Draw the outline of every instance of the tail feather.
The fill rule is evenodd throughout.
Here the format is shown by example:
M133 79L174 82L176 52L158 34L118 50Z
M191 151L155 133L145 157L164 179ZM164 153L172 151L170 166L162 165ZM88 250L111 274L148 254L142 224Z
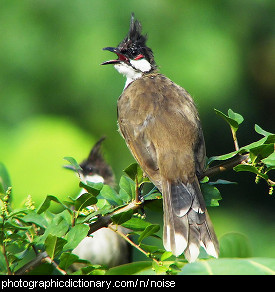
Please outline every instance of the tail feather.
M178 256L184 252L186 258L190 263L196 260L199 254L200 246L203 246L208 254L215 257L218 257L219 250L218 241L205 206L204 200L199 187L199 182L195 181L194 183L185 185L181 182L177 183L172 183L166 182L162 184L164 215L164 232L163 236L164 246L166 250L171 251L174 255Z
M219 246L217 238L211 221L207 211L205 212L206 216L206 220L202 225L200 229L201 229L201 246L203 246L207 253L212 256L218 258L219 252Z
M164 188L168 190L168 196L163 196L164 216L164 227L163 238L164 246L167 251L171 251L174 255L178 256L183 253L186 248L188 244L187 240L188 238L188 217L178 217L173 210L173 206L172 201L170 196L171 192L170 185L171 184L167 183Z
M188 261L189 262L194 262L197 258L199 256L200 250L200 230L194 225L190 225L189 228L189 240L188 245L185 251L184 252L185 257Z

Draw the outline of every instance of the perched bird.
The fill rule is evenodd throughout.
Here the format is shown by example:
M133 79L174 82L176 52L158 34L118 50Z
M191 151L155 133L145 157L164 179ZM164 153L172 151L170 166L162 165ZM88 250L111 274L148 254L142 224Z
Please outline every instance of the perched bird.
M79 258L87 260L94 264L104 265L109 267L109 268L130 262L131 256L130 248L127 242L115 232L108 228L101 228L95 232L89 237L84 238L72 252L80 257ZM83 161L80 165L82 169L80 173L81 180L86 183L88 181L97 183L100 182L113 186L115 183L113 172L110 166L106 163L101 154L100 150L101 144L105 138L103 137L96 143L90 152L88 158ZM118 225L118 229L125 234L129 231ZM76 270L82 266L78 264L74 264L74 269ZM83 189L78 197L87 191Z
M103 62L102 65L113 64L116 70L127 77L124 89L118 100L117 108L119 129L130 151L145 173L162 194L164 215L163 243L166 250L171 252L177 257L184 252L186 259L190 262L196 261L201 245L210 256L218 257L219 251L218 241L208 214L203 196L200 187L198 177L203 172L205 164L205 144L199 116L193 100L188 92L165 76L158 72L152 50L146 46L147 37L141 34L142 28L140 22L134 19L134 15L132 14L129 31L126 37L121 41L117 47L107 47L102 49L115 53L118 59Z
M91 150L87 158L80 163L80 168L81 166L82 170L80 173L81 178L83 181L100 182L113 186L115 185L115 180L113 172L111 168L106 162L103 157L101 153L101 145L102 143L105 139L105 137L101 137L96 143Z

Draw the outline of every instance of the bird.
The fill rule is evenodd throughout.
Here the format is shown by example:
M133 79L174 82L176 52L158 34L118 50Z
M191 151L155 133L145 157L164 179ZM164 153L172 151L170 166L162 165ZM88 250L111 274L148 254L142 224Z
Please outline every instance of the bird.
M131 261L131 250L129 244L120 236L112 230L108 228L101 228L93 233L92 236L85 237L72 252L81 258L90 262L95 265L107 266L109 268L120 265L130 263ZM114 174L111 167L105 161L101 153L101 147L102 143L105 139L105 137L101 137L92 148L87 158L82 161L79 165L82 169L78 171L81 180L85 183L90 182L107 184L113 187L115 186L115 181ZM118 226L117 229L125 234L128 234L128 229ZM73 264L73 270L77 270L83 266L80 264ZM85 189L82 189L77 197L80 197L83 193L87 193ZM64 167L75 170L70 165ZM94 208L94 205L87 208L90 209Z
M191 95L183 88L164 75L160 73L155 61L152 49L146 45L147 35L142 35L142 26L132 12L129 30L125 38L115 47L106 47L102 49L117 54L117 59L106 61L100 65L113 64L115 69L127 78L125 86L117 102L117 115L119 131L133 156L142 169L144 173L163 195L163 243L165 250L170 252L177 257L183 254L188 262L193 262L198 258L201 245L209 255L217 258L219 254L219 244L214 229L207 211L205 202L200 188L199 177L204 173L206 152L203 132L197 109Z

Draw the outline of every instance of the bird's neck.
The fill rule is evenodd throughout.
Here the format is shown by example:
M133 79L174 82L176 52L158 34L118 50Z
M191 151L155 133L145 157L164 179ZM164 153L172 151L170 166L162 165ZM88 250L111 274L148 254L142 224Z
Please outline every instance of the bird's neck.
M126 77L126 82L124 88L124 89L131 83L135 80L141 78L143 74L142 72L139 72L135 70L130 66L129 66L126 64L116 64L114 67L118 72Z

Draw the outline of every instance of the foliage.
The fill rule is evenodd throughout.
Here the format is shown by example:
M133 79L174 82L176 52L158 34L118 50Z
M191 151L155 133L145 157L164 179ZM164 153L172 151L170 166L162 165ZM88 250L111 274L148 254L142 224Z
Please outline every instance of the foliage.
M236 113L235 114L230 108L227 115L217 110L215 110L218 115L222 117L226 120L230 127L235 145L236 150L233 152L224 155L211 157L208 161L208 167L215 161L221 161L233 158L241 154L248 154L249 158L244 162L234 167L234 170L238 172L241 171L247 171L256 174L256 183L258 183L259 179L264 179L267 183L270 188L269 193L272 194L273 192L274 182L269 177L270 172L275 169L275 150L274 152L275 135L262 129L259 125L255 124L255 131L259 134L263 136L261 139L248 145L239 148L236 134L240 124L245 120L240 114Z
M176 258L170 253L157 246L145 244L145 238L154 237L161 241L160 225L151 222L145 218L144 212L149 213L151 209L162 211L161 195L144 175L138 164L134 163L127 167L120 179L118 190L101 183L79 182L79 187L87 192L76 199L70 197L65 201L59 200L56 196L48 195L37 208L29 195L26 199L24 207L19 209L12 209L12 190L9 175L4 165L0 163L0 191L1 195L0 232L1 251L0 258L0 274L87 274L91 275L104 274L108 275L121 274L242 274L275 274L275 260L270 258L252 258L248 240L241 234L234 233L225 235L220 239L221 251L220 258L215 260L202 253L197 263L188 264L183 256ZM275 135L264 130L257 125L255 127L256 132L263 136L260 140L239 148L236 133L243 120L242 116L229 110L228 115L216 110L216 113L227 121L231 129L236 148L235 152L209 158L205 174L210 173L212 163L219 162L225 165L241 155L245 158L242 162L234 167L235 171L249 171L256 175L256 180L264 179L272 190L274 183L270 177L270 172L275 169L274 156L274 147ZM116 232L147 257L147 261L137 261L132 263L111 268L105 266L95 265L80 258L71 252L85 237L95 231L94 226L95 222L103 228L102 218L108 220L109 228ZM216 185L232 183L221 179L211 183L209 176L203 176L201 184L207 206L219 206L218 202L222 197ZM134 241L129 236L125 236L116 229L116 225L121 225L131 230L130 235L134 235L138 239ZM80 167L73 157L64 158L79 172ZM77 271L71 270L72 263L82 263L86 265ZM94 204L97 208L86 209Z

